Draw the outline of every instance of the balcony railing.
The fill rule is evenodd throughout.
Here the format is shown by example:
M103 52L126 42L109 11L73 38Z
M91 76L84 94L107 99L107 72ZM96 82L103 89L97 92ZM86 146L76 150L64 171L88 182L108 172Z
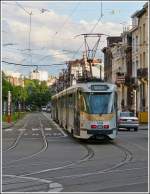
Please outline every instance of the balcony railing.
M140 78L148 78L148 68L141 68L137 69L137 77Z
M138 79L134 77L126 76L125 79L125 83L127 86L131 86L132 85L134 87L138 87Z
M125 82L125 74L120 72L117 72L116 75L116 84L124 84Z

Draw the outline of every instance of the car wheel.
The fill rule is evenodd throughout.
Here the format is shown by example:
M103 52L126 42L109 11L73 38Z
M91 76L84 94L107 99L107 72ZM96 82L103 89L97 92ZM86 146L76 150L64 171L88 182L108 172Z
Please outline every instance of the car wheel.
M129 131L130 131L130 128L126 129Z
M134 131L138 131L138 128L134 128Z

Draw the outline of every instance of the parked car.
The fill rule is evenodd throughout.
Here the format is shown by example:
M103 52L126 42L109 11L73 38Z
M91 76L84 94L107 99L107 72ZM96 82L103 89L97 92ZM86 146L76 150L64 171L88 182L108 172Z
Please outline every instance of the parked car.
M41 109L42 111L46 111L46 106L42 106Z
M123 128L125 128L129 130L132 129L134 129L134 131L138 131L139 123L139 121L137 117L133 115L135 114L132 112L119 112L118 115L118 129Z
M46 112L51 113L51 109L52 108L48 107L46 108Z

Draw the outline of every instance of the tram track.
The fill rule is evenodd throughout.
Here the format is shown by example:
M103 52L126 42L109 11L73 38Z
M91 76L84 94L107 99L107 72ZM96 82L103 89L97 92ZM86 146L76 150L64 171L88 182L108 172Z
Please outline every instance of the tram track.
M124 157L123 160L118 163L117 163L111 167L103 169L104 170L91 171L93 172L79 174L73 175L64 176L56 177L50 177L53 179L58 179L73 178L85 177L88 176L102 174L107 173L115 171L117 172L117 169L122 166L129 162L133 159L133 153L132 155L131 151L120 145L118 145L114 143L110 142L110 144L111 144L119 149L124 153ZM133 170L131 169L126 169L129 170ZM137 169L139 169L138 167Z
M25 129L27 125L28 124L28 120L26 117L27 121L26 119L24 126L23 124L22 130L23 128L24 130L21 131L17 137L11 145L10 147L5 150L2 151L5 152L6 152L14 149L14 147L15 149L18 144L21 138L27 129Z
M69 164L61 166L54 168L50 168L38 171L25 174L21 175L22 176L28 176L44 173L54 171L62 170L66 168L75 167L81 163L85 162L94 157L94 152L92 148L87 145L81 144L83 146L87 149L88 152L84 157L77 161L73 162L72 162ZM123 160L118 163L117 163L111 167L103 169L104 170L99 170L95 172L88 173L77 175L77 177L81 175L82 176L87 176L91 174L91 175L95 173L97 174L98 173L106 172L111 171L120 167L124 165L130 161L131 161L133 157L133 153L132 155L131 151L124 147L120 145L118 145L114 143L110 142L110 144L111 144L115 147L116 147L121 150L124 154ZM71 177L72 177L72 175L70 176L62 176L62 178ZM57 177L50 177L52 178L56 178L57 180Z
M44 133L42 121L40 117L39 115L40 126L41 132L43 139L44 145L43 143L43 148L37 152L27 156L14 160L9 163L5 164L9 166L7 166L2 168L6 168L10 167L11 168L17 166L15 165L14 164L14 163L25 160L30 159L37 156L38 155L45 151L46 151L46 150L48 147L48 143L46 139L46 137ZM53 169L53 170L56 169L62 168L78 164L78 163L85 162L87 160L91 159L94 155L94 151L86 145L81 145L86 149L87 153L87 154L80 159L74 162L70 162L69 160L69 164L65 165L66 166L61 166ZM41 114L42 117L45 118L45 116ZM17 165L18 167L18 162Z
M83 177L98 174L104 173L108 173L113 171L124 165L133 159L133 155L130 150L129 150L125 147L110 141L109 143L113 146L116 147L123 152L124 155L122 160L111 167L96 171L92 172L79 174L73 175L64 176L58 177L49 177L52 179L57 179L70 178ZM50 168L34 172L21 174L22 175L16 175L14 176L30 177L30 176L39 174L53 171L57 171L68 168L72 167L76 167L81 163L83 163L89 160L94 157L94 150L88 145L84 143L80 143L80 145L84 147L87 151L87 154L80 159L76 161L72 162L68 162L70 163L62 166L59 166L54 168ZM43 126L41 117L39 117L40 124L40 128L44 144L43 148L39 151L31 155L15 160L8 164L6 164L12 167L11 163L12 164L14 164L16 162L26 160L30 158L34 158L35 157L46 150L48 148L48 144L46 138L46 137L44 134ZM42 117L44 117L43 114Z
M40 130L41 131L43 144L42 149L41 149L34 153L24 157L22 157L18 159L14 160L9 163L6 164L12 167L11 163L12 164L14 164L16 162L26 160L34 157L38 155L46 150L48 146L48 141L47 143L46 137L44 133L43 125L41 121L40 116L39 116ZM5 168L7 168L6 166Z

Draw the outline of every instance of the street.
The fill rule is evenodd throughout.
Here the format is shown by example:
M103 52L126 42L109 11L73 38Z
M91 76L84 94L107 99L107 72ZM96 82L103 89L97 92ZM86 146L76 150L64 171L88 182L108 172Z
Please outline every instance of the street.
M2 191L5 192L148 192L148 130L139 130L138 132L130 131L119 131L117 137L113 142L105 141L83 141L72 138L66 131L61 129L56 123L52 121L49 113L43 112L28 113L23 119L18 121L12 128L3 129L2 136L2 146L3 151L2 156Z

